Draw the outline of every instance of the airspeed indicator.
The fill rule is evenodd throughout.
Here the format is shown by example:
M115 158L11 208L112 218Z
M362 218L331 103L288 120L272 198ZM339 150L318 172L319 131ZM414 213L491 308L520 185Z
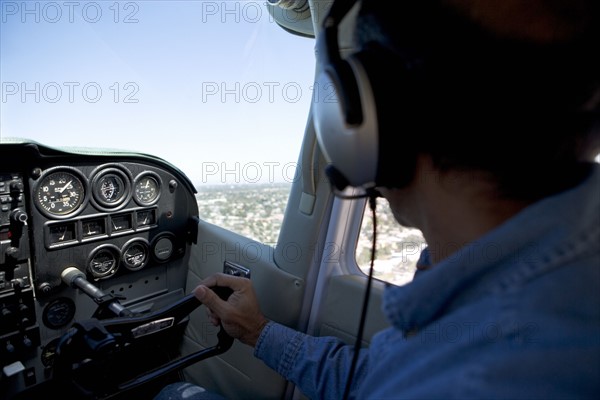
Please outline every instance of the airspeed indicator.
M60 218L69 216L79 210L84 203L86 192L83 179L73 172L65 170L58 170L43 177L36 186L34 200L40 211L48 216Z

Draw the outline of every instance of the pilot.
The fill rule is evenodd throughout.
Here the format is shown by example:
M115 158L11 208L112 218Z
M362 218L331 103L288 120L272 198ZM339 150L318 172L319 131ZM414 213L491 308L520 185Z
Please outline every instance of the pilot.
M418 274L410 284L385 289L383 311L392 326L375 335L369 347L361 350L352 372L353 347L333 337L312 337L269 320L261 312L250 280L221 274L208 276L193 292L209 309L212 323L220 323L231 336L254 348L254 355L294 384L311 399L424 398L592 398L600 394L600 166L593 162L600 149L600 124L599 3L595 0L468 0L386 1L362 0L355 30L357 52L348 60L350 78L339 71L335 54L327 57L318 51L322 71L329 71L343 105L340 121L352 119L351 112L358 112L359 128L337 127L314 111L319 142L331 164L330 179L337 188L348 186L371 188L386 198L398 223L420 229L428 245L421 257L431 266ZM339 154L338 149L353 149L340 142L353 135L376 135L380 145L375 155ZM356 176L352 163L362 156L377 158L377 169L372 177ZM200 389L188 384L175 384L164 389L158 398L171 398ZM225 302L207 288L214 286L233 288L233 294ZM443 334L457 329L461 335ZM358 96L351 95L358 85Z

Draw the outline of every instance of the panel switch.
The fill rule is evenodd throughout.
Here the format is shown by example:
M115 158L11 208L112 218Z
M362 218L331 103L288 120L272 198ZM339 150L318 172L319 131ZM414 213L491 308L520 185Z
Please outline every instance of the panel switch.
M230 275L242 277L250 279L250 269L236 263L228 261L224 262L223 272Z
M21 372L25 369L24 365L19 361L17 361L5 366L4 365L3 372L6 377L10 377L17 374Z

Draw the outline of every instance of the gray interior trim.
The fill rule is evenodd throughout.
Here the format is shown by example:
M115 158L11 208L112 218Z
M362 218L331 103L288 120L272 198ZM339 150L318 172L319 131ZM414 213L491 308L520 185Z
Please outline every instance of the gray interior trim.
M355 342L358 330L367 281L367 277L358 275L340 275L331 277L326 292L315 334L321 336L336 336L350 344ZM364 340L363 345L367 345L377 332L390 326L381 310L382 302L382 295L386 284L377 280L373 280L364 333Z

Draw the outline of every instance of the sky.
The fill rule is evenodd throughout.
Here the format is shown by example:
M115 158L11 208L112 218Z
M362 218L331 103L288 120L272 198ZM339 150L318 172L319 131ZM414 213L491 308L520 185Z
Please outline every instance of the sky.
M292 35L281 28L268 13L266 1L152 1L10 1L0 0L0 78L2 85L0 108L0 138L15 137L27 138L52 146L88 146L132 150L159 156L179 167L196 184L274 182L288 182L292 179L309 110L314 78L314 39Z

